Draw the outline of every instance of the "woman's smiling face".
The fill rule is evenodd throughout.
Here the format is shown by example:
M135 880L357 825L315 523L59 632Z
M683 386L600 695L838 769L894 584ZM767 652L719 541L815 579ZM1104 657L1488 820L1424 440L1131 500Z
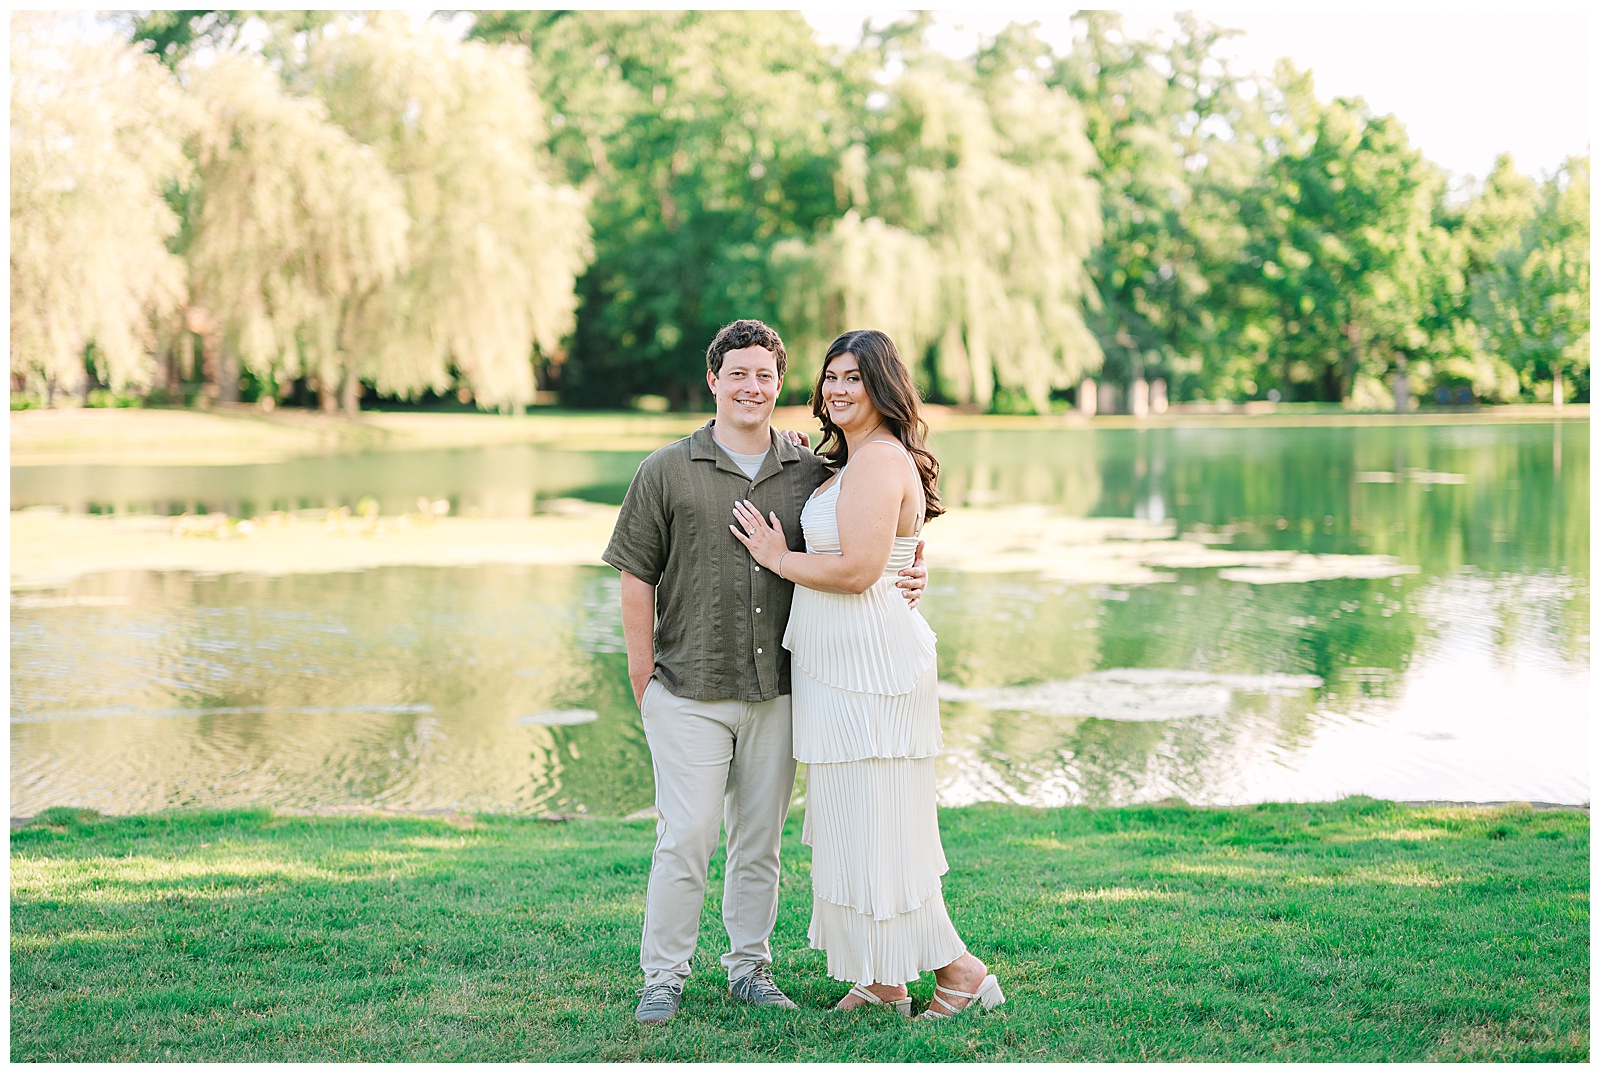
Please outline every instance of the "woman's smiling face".
M831 421L843 431L859 428L870 428L880 421L880 414L867 395L856 356L848 351L832 359L823 374L822 389L823 400Z

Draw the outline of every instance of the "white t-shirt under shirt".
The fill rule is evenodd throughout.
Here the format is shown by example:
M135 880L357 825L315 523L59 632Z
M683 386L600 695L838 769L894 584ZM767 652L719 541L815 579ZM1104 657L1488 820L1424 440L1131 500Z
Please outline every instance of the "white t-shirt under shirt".
M770 449L754 454L745 454L732 451L719 441L715 441L720 449L746 474L747 478L753 481Z

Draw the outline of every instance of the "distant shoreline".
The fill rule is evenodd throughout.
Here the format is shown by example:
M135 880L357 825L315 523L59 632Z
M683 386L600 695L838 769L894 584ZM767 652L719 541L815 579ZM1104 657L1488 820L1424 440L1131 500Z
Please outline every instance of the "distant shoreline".
M704 423L711 414L536 410L523 416L373 410L354 418L284 408L267 413L251 405L205 411L149 409L75 409L14 411L10 415L10 464L14 467L60 465L235 465L274 462L303 456L376 451L437 449L532 443L593 450L671 440ZM936 405L925 408L932 430L1022 429L1257 428L1587 422L1590 405L1517 405L1458 411L1423 411L1406 415L1299 409L1291 404L1247 403L1220 410L1188 403L1154 416L1103 415L1090 419L1074 413L1039 416L971 414ZM774 425L816 432L815 420L806 407L789 406L775 412Z

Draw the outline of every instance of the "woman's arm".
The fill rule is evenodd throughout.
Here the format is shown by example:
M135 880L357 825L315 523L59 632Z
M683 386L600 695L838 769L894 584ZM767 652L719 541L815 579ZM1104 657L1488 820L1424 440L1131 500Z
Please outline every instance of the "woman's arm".
M769 521L746 502L734 506L736 524L729 527L759 564L800 585L823 591L857 594L864 592L881 577L891 554L900 511L907 489L905 462L887 449L868 452L864 448L850 464L848 478L840 489L837 513L841 554L812 554L789 550L781 525L774 513Z

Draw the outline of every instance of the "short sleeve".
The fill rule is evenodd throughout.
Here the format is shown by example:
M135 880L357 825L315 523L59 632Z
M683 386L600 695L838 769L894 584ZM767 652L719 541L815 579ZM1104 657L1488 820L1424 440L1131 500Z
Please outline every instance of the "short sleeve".
M659 466L653 456L643 462L631 482L618 515L610 541L602 556L603 561L619 570L631 574L650 585L658 584L665 567L669 547L664 487Z

